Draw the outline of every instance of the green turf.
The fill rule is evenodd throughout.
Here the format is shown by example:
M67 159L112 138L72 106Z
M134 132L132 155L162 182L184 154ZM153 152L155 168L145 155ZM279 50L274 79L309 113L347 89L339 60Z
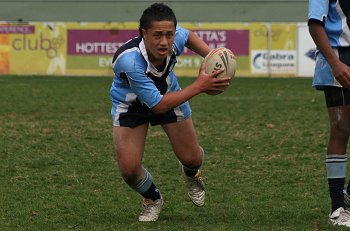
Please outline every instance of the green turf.
M328 230L333 228L328 224L329 201L324 162L327 138L328 123L323 94L311 89L311 79L304 78L282 79L254 78L235 78L227 92L217 96L199 95L191 100L194 121L202 145L207 153L203 170L207 187L207 198L205 207L198 208L189 203L179 171L178 164L165 135L159 127L151 127L148 136L144 164L152 174L165 199L165 206L157 222L144 224L137 221L141 206L141 197L126 186L119 175L114 159L111 128L109 90L111 78L88 78L34 77L0 76L0 230L186 230ZM193 79L181 78L181 86L189 84Z

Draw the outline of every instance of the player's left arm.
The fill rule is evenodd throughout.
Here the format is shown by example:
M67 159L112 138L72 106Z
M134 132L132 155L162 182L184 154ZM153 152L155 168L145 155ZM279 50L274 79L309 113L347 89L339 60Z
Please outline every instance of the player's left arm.
M188 39L185 45L188 48L203 57L205 57L211 50L207 44L198 36L192 31L189 31L189 34Z

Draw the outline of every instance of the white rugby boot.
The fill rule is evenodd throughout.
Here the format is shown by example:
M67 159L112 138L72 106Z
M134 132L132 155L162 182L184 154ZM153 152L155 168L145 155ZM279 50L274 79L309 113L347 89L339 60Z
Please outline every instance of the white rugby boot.
M143 204L143 208L139 217L139 221L145 222L156 221L159 217L160 212L164 203L163 197L161 195L161 198L154 201L150 199L144 199Z
M344 188L343 192L344 196L344 205L346 208L350 208L350 196Z
M183 177L188 191L188 195L191 201L197 206L203 206L205 201L205 185L203 179L201 175L201 171L199 169L196 175L193 178L189 177L185 174L183 165L180 162L180 165Z
M330 222L332 225L336 225L350 227L350 212L346 210L342 207L340 207L331 214L329 216Z

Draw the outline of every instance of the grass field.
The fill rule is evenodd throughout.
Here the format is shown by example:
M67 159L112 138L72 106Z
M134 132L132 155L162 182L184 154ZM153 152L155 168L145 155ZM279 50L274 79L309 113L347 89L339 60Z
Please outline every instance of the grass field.
M165 205L159 220L154 223L139 223L137 219L141 208L141 197L126 186L119 175L114 159L111 129L109 90L111 78L84 78L32 77L0 76L0 230L175 230L332 230L327 218L330 204L326 180L324 159L328 134L328 123L323 94L311 89L311 79L303 78L286 79L248 78L235 78L227 92L217 96L200 95L191 100L194 121L202 145L207 153L203 169L207 187L207 200L205 207L197 208L190 203L179 171L178 164L165 135L159 127L151 127L148 136L144 164L150 170L165 199ZM194 79L182 78L182 87L188 84Z

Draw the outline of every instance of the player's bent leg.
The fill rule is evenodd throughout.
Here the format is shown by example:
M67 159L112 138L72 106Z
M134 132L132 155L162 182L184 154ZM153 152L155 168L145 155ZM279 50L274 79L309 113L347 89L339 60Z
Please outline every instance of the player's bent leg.
M116 159L122 176L124 180L130 187L143 196L144 199L141 213L139 217L139 221L156 221L158 218L164 202L162 197L158 189L153 182L153 178L149 172L141 165L144 149L148 126L148 123L134 128L122 127L113 127L113 135L116 153Z
M343 157L344 161L344 176L341 180L338 175L335 179L328 179L332 204L332 211L334 211L340 207L349 207L350 203L350 199L347 191L349 189L349 184L346 190L343 190L345 179L346 172L347 146L348 141L349 137L350 125L350 106L331 106L333 107L328 107L328 111L330 124L330 136L328 144L327 155L329 157L333 156L337 156L337 162L331 165L340 165L340 157ZM336 167L338 173L342 167ZM338 183L335 181L339 181Z
M113 136L115 148L116 158L117 163L121 174L125 182L131 187L137 184L144 174L144 170L141 165L144 149L148 126L147 124L133 128L125 127L113 127Z
M181 171L188 190L188 195L190 199L195 205L200 206L204 206L205 196L205 185L201 173L199 169L201 166L203 161L204 155L203 149L199 145L195 130L193 126L192 119L191 118L180 122L163 125L163 128L167 134L169 138L172 145L174 151L180 162Z
M195 130L193 125L192 118L187 119L179 122L162 125L163 128L169 138L171 144L175 154L182 164L189 168L193 169L197 169L201 166L203 157Z

